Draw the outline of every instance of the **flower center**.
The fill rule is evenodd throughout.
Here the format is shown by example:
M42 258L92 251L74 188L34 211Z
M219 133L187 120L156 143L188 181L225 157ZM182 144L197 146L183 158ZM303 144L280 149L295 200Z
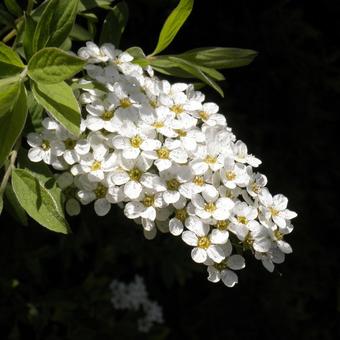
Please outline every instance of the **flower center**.
M153 126L154 128L159 129L164 127L164 123L160 121L158 121L154 123Z
M216 205L212 202L208 202L210 203L205 203L204 208L204 210L211 213L215 211L216 209Z
M274 233L275 238L279 241L283 239L284 235L283 233L278 230L275 230Z
M207 120L209 116L209 114L208 113L204 111L200 111L199 113L199 117L203 120Z
M193 180L193 183L197 185L198 186L203 186L205 182L204 179L204 177L202 176L195 176Z
M138 168L135 168L131 169L128 173L130 177L131 180L135 181L139 181L141 177L142 173Z
M255 183L254 182L251 186L252 191L256 193L257 195L260 191L260 186Z
M221 221L217 221L216 227L218 228L216 229L223 230L228 230L229 224L230 226L230 221L228 220L223 220Z
M50 142L47 140L43 140L41 146L41 147L44 151L48 151L46 150L50 149Z
M251 249L254 241L252 237L251 236L250 232L249 231L245 238L243 242L243 245L245 249Z
M135 148L139 148L143 141L143 139L138 135L135 136L131 138L130 137L130 142L131 146Z
M158 104L156 100L150 100L149 102L150 106L154 108L154 109L158 107Z
M105 111L101 116L102 119L106 121L107 121L113 118L114 114L114 112L112 111Z
M184 109L182 105L175 105L177 104L173 105L170 109L171 109L171 111L175 112L175 113L177 116L184 112Z
M165 147L162 147L156 151L159 158L162 159L167 159L169 158L170 150Z
M124 110L125 109L129 108L132 104L131 100L127 97L120 100L120 108L121 106Z
M246 224L249 222L245 216L238 216L237 219L238 222L245 225Z
M269 209L273 217L277 216L279 213L280 212L276 209L272 207L269 208Z
M218 158L208 155L207 155L205 159L205 162L209 164L213 164L216 163L217 159Z
M145 196L142 202L143 203L145 207L149 207L153 206L155 200L154 195L145 195Z
M188 133L184 130L180 129L176 129L174 130L179 136L180 137L185 137L187 134Z
M188 217L188 213L187 213L186 209L182 208L184 209L177 209L175 215L175 217L183 223L184 223L187 217Z
M99 183L97 186L97 187L94 191L95 194L97 199L104 198L105 198L108 189L103 184Z
M178 189L180 185L180 184L177 179L173 178L174 179L169 180L166 182L167 186L167 189L173 191L179 190Z
M218 271L220 271L224 270L228 268L227 261L226 259L224 260L220 263L215 263L214 266Z
M208 237L204 236L205 237L200 237L199 236L197 245L199 248L206 249L210 246L211 243Z
M92 163L91 170L92 171L97 171L101 169L101 162L99 161L95 161Z
M66 139L64 142L65 147L67 150L71 150L74 149L75 145L76 147L76 141L72 139L68 138L70 139Z
M236 178L236 174L232 171L228 171L225 173L225 178L226 176L227 180L231 181L235 179Z

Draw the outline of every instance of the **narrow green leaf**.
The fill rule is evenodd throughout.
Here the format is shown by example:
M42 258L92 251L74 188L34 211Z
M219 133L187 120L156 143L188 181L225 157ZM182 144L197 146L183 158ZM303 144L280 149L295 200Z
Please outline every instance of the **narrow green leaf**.
M102 30L100 37L100 44L107 43L112 43L117 47L119 46L121 37L125 29L126 24L128 19L128 13L129 15L128 7L125 1L122 1L112 8L112 9L105 18Z
M71 133L77 136L80 134L80 122L81 118L79 105L72 91L71 87L64 82L53 84L33 83L32 90L36 101L41 105L62 125Z
M182 26L185 22L190 14L193 8L194 0L180 0L178 5L170 14L166 20L160 33L157 45L154 51L151 55L155 55L159 53L165 49L173 40Z
M93 35L87 30L81 26L75 23L70 33L70 38L74 39L72 40L82 41L86 41L93 40Z
M223 91L220 87L216 82L205 74L199 67L199 66L186 60L176 57L169 57L169 59L173 61L181 68L187 72L192 74L193 75L198 79L199 79L216 90L223 98L224 95Z
M109 8L111 4L114 0L80 0L80 2L78 8L78 12L80 12L92 9L97 7L107 9Z
M50 0L43 12L38 22L33 39L33 53L47 46L59 47L66 39L71 31L77 14L79 0Z
M0 215L1 215L3 208L3 199L1 195L0 196Z
M30 216L40 224L50 230L61 233L67 234L69 231L69 227L61 207L61 190L56 188L54 191L50 190L46 187L46 183L43 183L40 178L33 173L23 169L15 169L12 174L12 184L14 192L20 204Z
M0 118L10 111L11 111L16 101L20 91L20 83L21 82L17 81L15 82L3 85L0 84Z
M25 88L23 84L21 84L20 92L16 101L11 111L1 118L0 119L0 168L1 168L12 149L17 139L21 133L24 127L27 115L27 109L26 92Z
M0 42L0 78L5 77L6 77L19 73L23 70L25 66L22 62L19 56L11 48L4 44L5 43Z
M32 43L37 24L33 19L32 17L25 14L25 23L23 37L23 45L25 53L26 60L28 61L31 57L33 54L33 45Z
M140 58L145 58L145 55L142 49L143 48L141 48L137 46L133 46L135 47L131 47L126 50L129 54L135 58L142 59Z
M28 111L29 115L28 114L29 123L31 124L26 123L24 133L26 132L28 133L34 131L39 132L42 130L42 126L43 114L44 109L35 99L32 93L33 92L29 92L27 98Z
M21 206L17 199L12 187L9 183L6 188L5 194L6 202L6 209L14 219L18 221L21 225L28 226L28 220L27 215L25 211Z
M223 74L216 70L216 69L204 66L198 65L196 64L200 69L202 71L209 76L215 80L220 81L226 80Z
M16 0L4 0L4 3L7 8L9 11L9 12L18 17L20 17L22 14L22 9L19 5Z
M169 59L169 56L160 56L156 58L150 58L150 64L154 70L163 74L180 78L195 78L195 76L188 72L182 69L173 61Z
M85 61L62 50L54 47L50 47L42 49L33 55L29 62L28 67L28 74L30 78L37 82L50 83L48 84L56 83L60 82L66 79L70 78L75 74L82 70L85 64Z
M239 67L247 65L252 62L257 55L257 51L246 49L231 48L219 47L207 47L205 48L201 48L190 50L178 56L187 60L191 61L200 65L216 69L222 69Z

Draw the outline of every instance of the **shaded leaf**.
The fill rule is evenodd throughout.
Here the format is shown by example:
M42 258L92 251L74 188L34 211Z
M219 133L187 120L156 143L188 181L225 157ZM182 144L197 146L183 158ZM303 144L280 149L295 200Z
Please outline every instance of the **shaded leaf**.
M15 143L22 131L24 127L27 115L26 91L23 84L21 84L20 92L18 96L17 100L11 111L0 119L0 168L1 168L12 149Z
M22 62L19 56L9 47L2 42L0 42L0 78L10 76L19 73L23 70L25 66Z
M35 31L37 24L33 19L32 17L25 14L25 20L23 36L23 45L25 53L26 58L27 62L30 59L33 54L33 45L32 43Z
M21 206L17 199L12 187L9 183L6 188L5 194L6 202L6 209L14 219L18 221L21 225L27 226L28 224L28 220L27 215L25 211Z
M71 31L76 17L79 1L80 0L50 0L39 19L33 38L33 53L47 46L59 47L66 39Z
M100 44L107 43L111 43L117 47L119 46L121 37L125 29L126 24L128 20L128 13L129 15L128 7L125 1L122 1L112 8L112 9L107 15L105 19L100 37Z
M1 85L0 83L0 118L10 111L11 111L16 101L20 91L20 81L17 81L12 83Z

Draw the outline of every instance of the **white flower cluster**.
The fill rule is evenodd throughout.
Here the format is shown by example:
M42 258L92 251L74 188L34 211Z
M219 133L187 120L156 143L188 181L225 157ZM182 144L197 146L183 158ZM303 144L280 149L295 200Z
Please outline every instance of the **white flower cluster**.
M144 281L140 276L135 276L135 280L128 284L126 284L117 280L113 280L110 286L112 294L111 301L115 309L122 310L142 311L144 315L138 319L138 330L144 333L149 332L153 325L156 323L160 324L164 322L163 317L162 309L157 302L149 300Z
M80 203L84 205L94 202L94 210L100 216L107 215L112 204L116 203L123 207L125 215L142 225L145 237L149 239L155 237L157 229L181 237L185 243L192 247L191 256L195 262L206 264L209 275L208 280L215 282L222 281L228 288L233 286L239 281L235 271L244 268L243 250L250 250L254 255L270 271L274 271L274 263L282 263L286 254L292 252L290 245L284 241L284 236L292 231L293 227L290 221L297 214L287 209L288 198L280 194L272 196L266 187L267 177L253 170L262 162L247 151L247 146L235 137L215 103L204 102L205 96L186 83L171 84L154 76L153 71L149 66L145 70L132 62L134 57L107 44L99 48L93 43L87 43L86 47L80 49L79 56L87 60L87 76L79 81L79 102L82 108L81 138L75 138L50 117L43 120L43 132L28 134L28 142L31 147L28 156L32 162L42 161L63 172L57 180L67 197L66 210L71 216L80 213Z

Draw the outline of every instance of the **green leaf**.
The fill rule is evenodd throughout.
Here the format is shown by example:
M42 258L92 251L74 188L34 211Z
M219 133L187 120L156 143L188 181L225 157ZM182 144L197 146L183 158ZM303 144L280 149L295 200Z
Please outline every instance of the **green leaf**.
M25 14L25 23L23 37L23 45L25 53L26 60L28 61L31 57L33 54L33 45L32 43L37 24L32 17Z
M20 205L20 204L17 199L12 187L9 183L6 187L5 195L6 199L6 209L11 215L14 219L18 221L21 225L28 226L28 220L27 215L25 211Z
M10 111L11 111L16 101L20 91L20 81L15 82L3 85L0 84L0 118Z
M0 196L0 215L1 215L3 208L3 199L1 195Z
M131 47L126 50L127 54L128 53L135 58L142 59L140 58L145 58L145 55L142 49L143 48L141 48L137 46L133 46L135 47Z
M69 227L64 215L61 204L61 190L55 187L53 191L48 189L40 177L27 170L21 169L15 169L12 174L12 184L14 192L20 204L30 216L40 224L50 230L61 233L67 234L69 231Z
M33 53L47 46L59 47L66 39L71 31L77 14L79 0L50 0L43 12L37 24L33 39Z
M19 73L23 70L25 66L22 62L19 56L11 48L4 44L5 43L0 42L0 78L5 77L6 77Z
M122 1L112 8L112 9L105 18L102 30L100 37L100 44L107 43L112 43L117 47L119 46L121 37L125 29L129 14L128 7L125 1Z
M170 14L166 20L160 33L157 45L154 51L151 55L155 55L159 53L165 49L173 40L184 23L186 21L192 10L194 2L194 0L180 0L178 5Z
M171 57L170 55L169 59L175 62L180 68L193 75L198 79L199 79L216 90L223 98L224 95L223 91L220 87L216 82L205 74L199 67L199 66L186 60L176 57Z
M80 133L80 120L81 122L80 108L70 86L63 82L53 84L33 83L32 90L33 90L33 94L37 102L41 105L62 125L71 133L77 137Z
M78 8L78 12L80 12L92 9L97 7L106 9L110 9L109 8L111 4L114 0L80 0L80 2Z
M22 131L24 127L27 115L27 109L26 92L25 88L23 84L21 84L20 92L16 101L11 111L1 118L0 119L0 168L1 168L12 149L15 143Z
M87 30L81 26L77 24L76 23L73 27L71 32L70 33L70 38L74 39L72 40L82 41L86 41L93 40L93 35Z
M53 83L57 83L69 78L70 78L75 74L82 70L85 64L85 61L62 50L57 48L49 47L41 50L34 54L30 60L28 66L28 74L34 81L52 84Z
M204 66L217 69L222 69L239 67L247 65L252 62L257 55L257 51L246 49L230 48L220 47L208 47L204 48L201 48L190 50L178 56L180 57L198 64Z
M29 115L30 124L26 124L25 129L25 133L27 128L27 133L32 131L33 130L37 132L41 131L42 129L43 112L44 110L42 106L36 101L32 93L33 92L29 92L27 98L28 111Z
M22 9L19 5L16 0L4 0L4 3L7 8L9 11L9 12L18 17L20 17L22 14Z
M188 72L182 69L173 61L169 59L169 56L160 56L156 58L149 58L150 62L150 64L154 70L163 74L180 78L195 78L195 76Z

